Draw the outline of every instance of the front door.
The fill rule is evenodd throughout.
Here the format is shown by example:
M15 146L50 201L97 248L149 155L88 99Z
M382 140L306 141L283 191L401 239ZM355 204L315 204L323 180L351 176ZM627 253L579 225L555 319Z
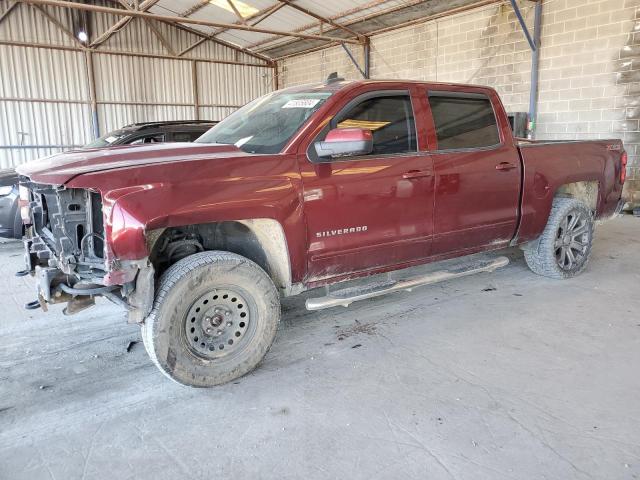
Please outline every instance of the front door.
M323 140L329 129L336 128L358 127L371 130L373 134L373 153L356 157L321 159L314 157L312 142L307 156L300 159L304 189L304 204L308 238L308 271L307 282L321 282L327 279L404 263L427 257L430 253L434 183L432 161L428 153L419 151L412 102L408 91L399 90L363 94L343 107L314 141Z

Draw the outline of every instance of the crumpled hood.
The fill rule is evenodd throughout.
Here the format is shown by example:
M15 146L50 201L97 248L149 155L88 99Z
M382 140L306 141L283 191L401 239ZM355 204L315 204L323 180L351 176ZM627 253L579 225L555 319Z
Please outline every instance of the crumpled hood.
M163 144L126 146L94 149L75 150L53 155L21 165L16 169L19 174L29 177L33 182L57 185L63 185L76 176L88 173L113 169L162 163L170 163L208 159L212 157L221 157L244 156L248 154L232 145L181 143L167 143Z

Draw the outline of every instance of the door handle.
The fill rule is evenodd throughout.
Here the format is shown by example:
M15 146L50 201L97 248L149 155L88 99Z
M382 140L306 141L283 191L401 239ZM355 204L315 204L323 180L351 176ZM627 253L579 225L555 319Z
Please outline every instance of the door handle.
M497 164L495 168L500 171L508 171L517 168L514 164L507 162L502 162L498 164Z
M403 179L412 179L424 177L429 177L433 175L433 172L429 170L411 170L409 171L404 173L402 176Z

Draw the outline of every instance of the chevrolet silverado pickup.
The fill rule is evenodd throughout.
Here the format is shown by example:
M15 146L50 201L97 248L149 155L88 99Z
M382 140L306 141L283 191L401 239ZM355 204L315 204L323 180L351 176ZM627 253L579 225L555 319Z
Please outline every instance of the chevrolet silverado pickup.
M620 140L545 142L514 138L503 106L495 90L481 86L403 81L334 81L285 89L255 99L204 134L195 144L140 145L66 152L20 166L27 271L35 277L39 306L64 302L68 314L92 305L96 296L105 297L127 309L129 321L141 325L144 344L153 362L171 379L190 386L210 386L230 381L252 370L261 361L273 341L280 320L280 299L307 290L360 279L365 285L306 299L308 308L319 309L474 272L492 270L504 264L500 259L411 279L369 283L372 278L428 263L516 246L523 248L526 262L534 273L557 279L572 277L584 269L590 254L595 220L608 218L619 212L627 158Z

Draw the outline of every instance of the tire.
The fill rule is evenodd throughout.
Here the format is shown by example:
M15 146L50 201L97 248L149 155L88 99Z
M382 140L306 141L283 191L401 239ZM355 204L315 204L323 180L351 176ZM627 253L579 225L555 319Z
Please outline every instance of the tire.
M526 245L523 249L526 262L528 266L534 273L544 276L557 279L564 279L574 277L584 270L588 262L592 247L594 226L593 215L590 209L581 201L573 198L555 197L547 224L542 234L537 240Z
M181 384L196 387L210 387L234 380L253 370L265 356L275 338L280 318L280 300L278 291L267 273L251 260L229 252L209 251L195 254L176 262L162 275L157 290L153 308L142 327L143 342L150 357L163 374Z

